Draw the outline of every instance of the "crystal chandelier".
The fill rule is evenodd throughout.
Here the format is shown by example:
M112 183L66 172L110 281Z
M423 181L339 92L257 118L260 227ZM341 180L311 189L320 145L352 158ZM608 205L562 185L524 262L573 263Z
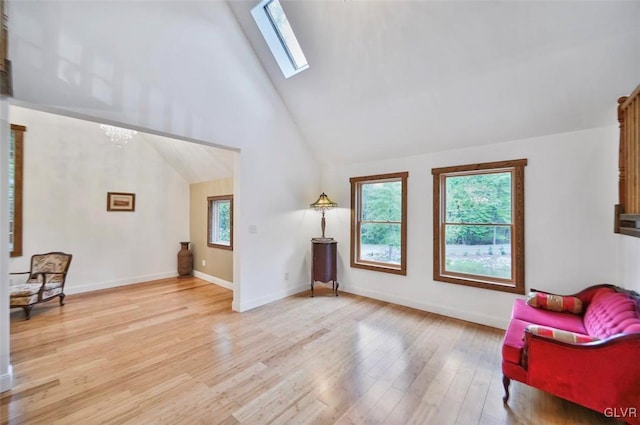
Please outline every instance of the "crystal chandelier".
M99 126L117 147L121 147L125 145L128 141L132 139L137 132L133 130L103 124Z

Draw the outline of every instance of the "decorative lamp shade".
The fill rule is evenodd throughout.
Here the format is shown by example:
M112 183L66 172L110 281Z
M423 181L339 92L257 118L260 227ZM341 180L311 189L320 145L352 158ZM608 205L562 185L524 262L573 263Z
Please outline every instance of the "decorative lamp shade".
M321 239L325 239L325 230L326 226L325 215L325 211L332 208L337 207L337 203L330 200L328 196L323 192L319 197L314 203L310 204L310 207L322 212L321 225L322 235Z
M319 197L314 203L310 204L310 207L315 209L324 211L332 208L337 207L337 203L332 201L327 195L323 192Z

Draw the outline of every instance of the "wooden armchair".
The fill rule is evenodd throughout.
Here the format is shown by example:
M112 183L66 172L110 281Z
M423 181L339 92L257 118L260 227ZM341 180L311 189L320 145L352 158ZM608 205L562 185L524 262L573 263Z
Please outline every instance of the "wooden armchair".
M49 253L33 255L31 258L31 266L30 271L19 273L9 273L12 275L28 275L26 281L22 283L14 283L10 284L10 307L15 308L20 307L25 311L26 319L30 319L31 309L35 304L51 300L56 297L60 297L60 306L64 305L64 287L67 274L71 261L73 255L62 252L49 252Z

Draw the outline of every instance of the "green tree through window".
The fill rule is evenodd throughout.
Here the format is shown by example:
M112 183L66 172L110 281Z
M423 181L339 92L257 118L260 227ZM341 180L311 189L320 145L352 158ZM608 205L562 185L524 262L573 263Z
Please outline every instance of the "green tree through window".
M217 209L218 217L218 232L220 241L228 243L230 242L231 229L230 226L230 201L220 201L218 204L218 211Z
M400 181L393 182L362 184L362 214L361 241L364 245L385 246L387 249L379 254L377 259L387 262L400 264L400 249L401 237L400 233L402 185Z
M496 173L465 176L454 176L446 178L446 222L451 223L467 223L475 225L453 226L446 236L446 242L470 245L510 243L506 227L495 226L488 228L476 224L510 224L512 220L511 201L511 191L512 181L510 172Z
M434 181L434 280L519 293L524 293L524 168L527 160L516 160L492 163L476 164L433 169Z
M233 195L225 195L223 196L213 196L207 198L208 206L208 213L207 240L208 246L226 249L233 249Z
M351 178L352 192L352 208L354 220L352 224L352 267L356 267L401 274L406 274L406 181L409 173L396 173L382 175Z

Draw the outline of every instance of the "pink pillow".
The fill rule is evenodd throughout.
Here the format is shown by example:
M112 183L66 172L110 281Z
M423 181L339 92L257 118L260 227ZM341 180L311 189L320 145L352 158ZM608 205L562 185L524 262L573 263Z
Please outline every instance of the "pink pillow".
M525 329L533 334L563 342L572 343L585 343L598 341L598 338L587 335L557 329L538 325L528 325Z
M570 296L564 296L535 292L530 292L527 298L526 303L530 306L558 312L569 312L575 314L581 314L583 311L583 303L579 298Z

